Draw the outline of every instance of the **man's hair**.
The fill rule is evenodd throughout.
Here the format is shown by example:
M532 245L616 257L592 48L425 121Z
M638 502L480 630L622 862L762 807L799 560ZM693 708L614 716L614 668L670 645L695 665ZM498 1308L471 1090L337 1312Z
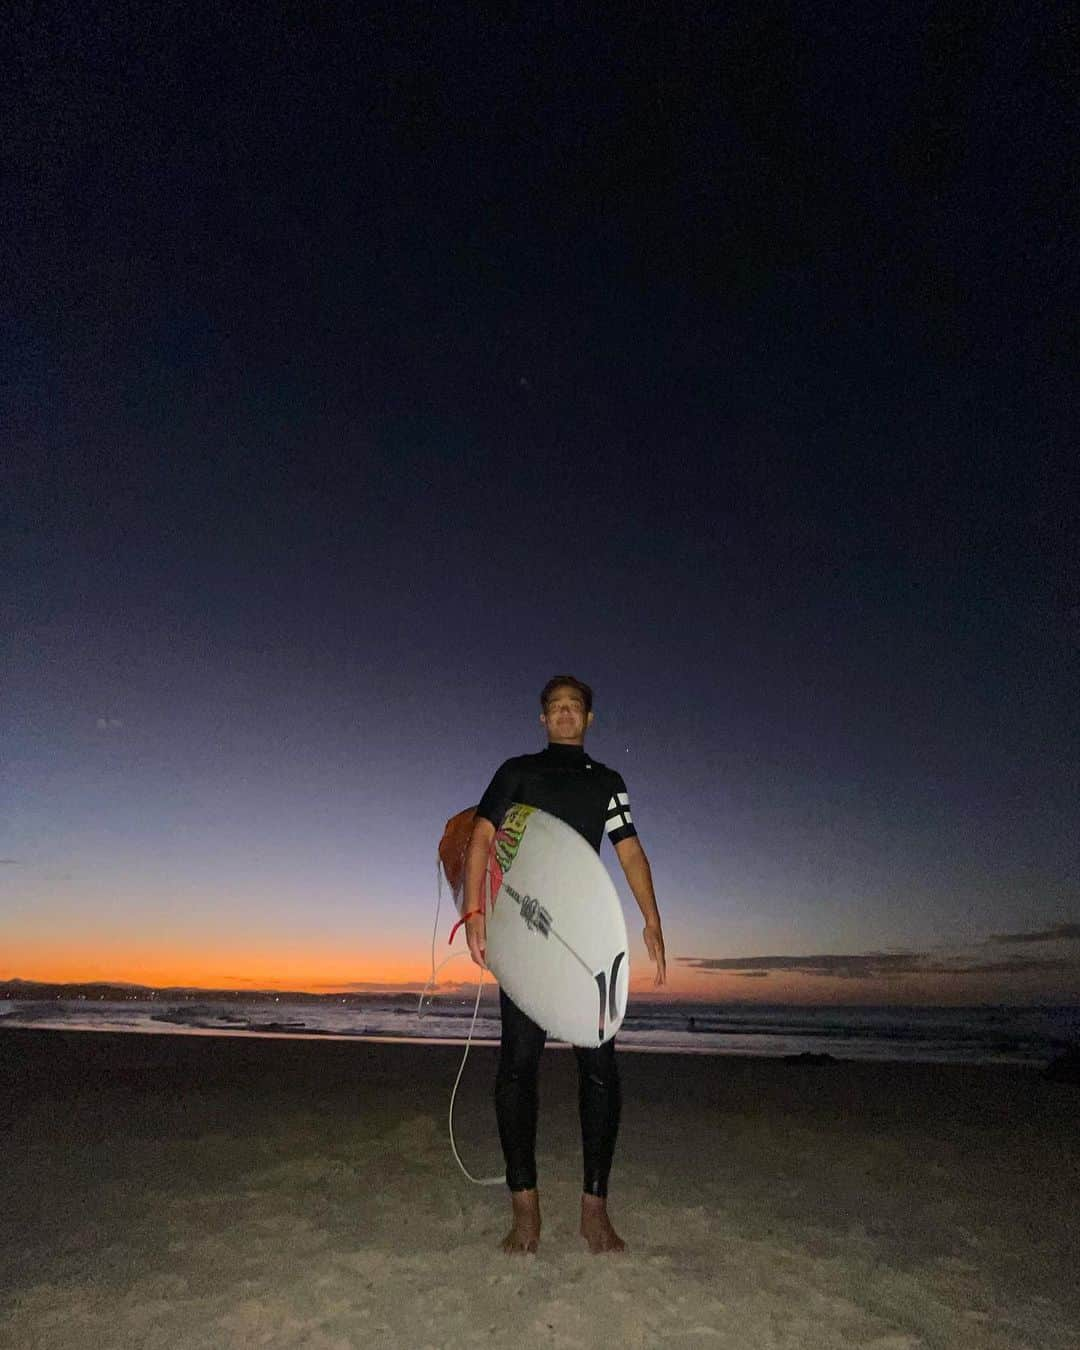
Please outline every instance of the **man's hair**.
M589 685L571 675L558 675L548 681L541 692L540 699L542 709L546 710L547 704L554 691L562 687L571 687L581 695L586 713L592 712L593 692Z

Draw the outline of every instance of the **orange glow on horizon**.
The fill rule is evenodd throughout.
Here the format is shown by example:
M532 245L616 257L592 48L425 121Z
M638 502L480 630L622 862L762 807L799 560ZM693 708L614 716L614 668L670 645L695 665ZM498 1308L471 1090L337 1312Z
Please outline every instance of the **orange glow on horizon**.
M29 944L7 948L0 971L0 981L14 978L45 983L106 983L210 989L267 989L312 992L344 991L357 986L389 986L424 983L430 973L430 961L421 954L403 957L371 952L353 958L337 950L219 952L172 946L167 954L130 945L91 949L73 944L36 947ZM461 979L453 970L466 964L461 960L443 972L448 979Z
M107 983L214 990L265 990L319 993L415 989L425 986L430 974L430 950L424 942L405 954L385 948L350 954L337 947L310 945L279 950L221 943L212 951L192 943L172 943L164 954L158 944L136 940L105 945L78 942L8 941L1 956L0 981L17 979L56 984ZM877 1004L958 1006L963 1004L1073 1002L1077 994L1065 973L1061 990L1046 988L1045 976L994 978L985 974L954 976L908 974L891 978L845 979L812 976L798 971L772 971L766 977L748 978L731 971L700 973L671 961L666 986L654 987L652 967L642 951L632 968L630 996L719 1004L745 1003L811 1005ZM436 989L475 985L477 970L463 954L440 972ZM444 944L435 951L437 961L449 954Z

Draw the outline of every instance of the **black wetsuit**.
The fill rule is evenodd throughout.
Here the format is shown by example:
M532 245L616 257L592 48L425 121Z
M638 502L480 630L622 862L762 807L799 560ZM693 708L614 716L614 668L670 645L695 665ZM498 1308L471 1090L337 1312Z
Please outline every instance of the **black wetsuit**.
M510 803L519 802L537 807L573 826L598 852L605 834L615 843L635 835L625 784L619 774L587 756L583 747L551 744L543 752L509 759L497 770L476 811L498 828ZM537 1183L535 1148L538 1109L537 1070L547 1034L501 990L502 1035L495 1096L499 1133L506 1163L507 1184L512 1191L534 1189ZM605 1197L619 1123L621 1096L613 1038L598 1048L575 1047L579 1076L579 1103L584 1161L584 1192Z

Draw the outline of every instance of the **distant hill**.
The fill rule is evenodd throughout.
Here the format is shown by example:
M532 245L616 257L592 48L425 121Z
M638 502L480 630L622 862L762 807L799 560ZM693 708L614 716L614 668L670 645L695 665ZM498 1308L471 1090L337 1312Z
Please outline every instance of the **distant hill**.
M29 1000L36 1001L59 1000L141 1001L172 1000L229 1001L244 1003L276 1001L303 1004L334 1003L340 1005L342 1001L358 1005L400 997L408 1000L415 999L416 994L406 990L361 993L348 991L317 993L299 991L214 989L183 987L157 988L134 984L104 983L51 983L12 979L0 983L0 1000Z

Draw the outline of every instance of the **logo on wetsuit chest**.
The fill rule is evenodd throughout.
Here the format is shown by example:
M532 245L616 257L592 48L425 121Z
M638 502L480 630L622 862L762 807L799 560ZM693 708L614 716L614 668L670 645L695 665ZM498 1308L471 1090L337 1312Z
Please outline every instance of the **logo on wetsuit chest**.
M547 938L550 933L551 917L549 913L540 903L537 899L528 895L522 895L504 881L503 889L518 905L520 914L529 929L540 933L542 937Z

